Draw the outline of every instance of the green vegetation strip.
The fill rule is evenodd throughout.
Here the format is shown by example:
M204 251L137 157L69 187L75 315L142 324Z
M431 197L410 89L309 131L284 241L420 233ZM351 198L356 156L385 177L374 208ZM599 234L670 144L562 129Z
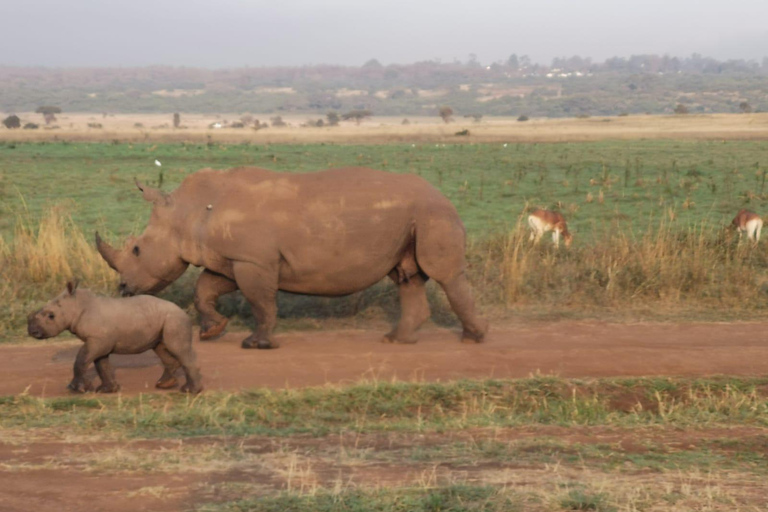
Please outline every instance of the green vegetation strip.
M520 496L489 486L457 485L439 489L411 489L351 490L340 493L320 492L313 494L282 493L276 496L258 499L247 499L223 504L207 505L199 509L202 512L241 512L248 511L271 512L434 512L442 511L447 512L475 511L482 512L520 510L522 501ZM603 497L596 495L581 495L575 497L585 504L593 503L603 506ZM609 510L603 508L587 507L580 510ZM574 499L570 495L563 500Z
M91 395L80 397L43 399L22 395L0 398L0 428L52 428L86 432L94 430L138 437L173 437L215 435L269 435L280 436L303 433L319 436L348 431L439 431L477 427L501 427L544 424L571 426L578 425L661 425L682 426L737 425L768 426L768 379L709 379L703 380L657 379L566 380L539 377L519 380L461 381L453 383L365 383L347 387L325 387L278 391L263 389L238 393L206 393L195 398L174 394L156 394L133 397Z

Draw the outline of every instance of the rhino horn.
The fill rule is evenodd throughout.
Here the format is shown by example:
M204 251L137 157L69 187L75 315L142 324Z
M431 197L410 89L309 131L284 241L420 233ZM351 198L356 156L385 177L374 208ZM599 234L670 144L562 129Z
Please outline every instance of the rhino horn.
M98 250L101 255L111 268L117 271L116 263L119 252L107 243L103 241L98 232L96 232L95 235L96 246Z
M138 179L135 179L135 183L138 189L142 192L144 200L145 200L154 204L166 205L168 203L168 199L165 193L158 189L149 187L140 182Z

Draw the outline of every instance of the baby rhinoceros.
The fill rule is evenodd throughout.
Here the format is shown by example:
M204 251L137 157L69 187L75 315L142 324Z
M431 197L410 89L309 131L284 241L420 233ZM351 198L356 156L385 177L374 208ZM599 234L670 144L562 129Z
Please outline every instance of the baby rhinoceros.
M86 375L86 370L93 361L102 384L95 391L107 393L115 392L119 389L109 358L109 354L134 354L153 349L166 369L155 387L166 389L178 384L174 375L181 366L187 378L180 391L194 393L202 391L201 378L192 346L192 324L187 314L174 304L149 295L117 299L99 296L86 289L77 289L77 283L69 282L67 290L28 317L28 334L37 339L51 338L67 329L85 343L77 355L74 367L74 378L68 386L74 392L84 392L93 390L90 380Z

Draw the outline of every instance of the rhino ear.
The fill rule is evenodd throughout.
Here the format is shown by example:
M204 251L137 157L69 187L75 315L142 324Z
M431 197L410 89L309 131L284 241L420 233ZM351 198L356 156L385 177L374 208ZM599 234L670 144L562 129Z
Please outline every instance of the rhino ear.
M70 295L73 296L75 295L75 292L79 284L79 280L76 278L71 279L67 284L67 290Z
M149 187L143 184L137 179L135 179L135 183L138 189L142 192L144 200L151 202L156 205L160 205L167 206L169 203L169 199L167 195L161 191L161 190Z
M98 232L95 232L95 240L98 251L107 263L112 269L117 271L116 262L119 252L107 243L102 240Z

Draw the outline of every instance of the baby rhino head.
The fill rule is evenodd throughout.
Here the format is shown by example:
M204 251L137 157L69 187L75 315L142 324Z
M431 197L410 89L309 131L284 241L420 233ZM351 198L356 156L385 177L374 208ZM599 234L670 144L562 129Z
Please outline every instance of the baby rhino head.
M47 303L40 309L28 315L28 334L37 339L44 339L56 336L66 329L70 327L76 312L76 302L75 295L77 286L77 282L67 282L67 290Z

